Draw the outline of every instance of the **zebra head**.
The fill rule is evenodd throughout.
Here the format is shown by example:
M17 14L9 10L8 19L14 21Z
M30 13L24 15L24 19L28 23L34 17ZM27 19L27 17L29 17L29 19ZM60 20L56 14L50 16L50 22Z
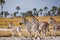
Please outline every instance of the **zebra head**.
M51 19L50 17L48 23L52 23L51 24L56 22L56 20L55 19L51 17Z

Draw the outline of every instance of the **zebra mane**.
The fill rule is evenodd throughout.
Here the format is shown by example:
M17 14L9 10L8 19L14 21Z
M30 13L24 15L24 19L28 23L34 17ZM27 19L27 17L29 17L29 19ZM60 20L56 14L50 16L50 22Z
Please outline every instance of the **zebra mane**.
M22 18L23 20L23 22L25 25L29 23L29 22L26 18Z
M32 17L32 22L37 23L38 23L38 19L34 17Z

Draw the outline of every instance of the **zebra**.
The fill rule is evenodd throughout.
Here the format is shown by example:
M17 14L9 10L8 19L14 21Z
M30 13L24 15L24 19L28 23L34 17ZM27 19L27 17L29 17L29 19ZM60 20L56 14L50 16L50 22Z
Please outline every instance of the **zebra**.
M48 23L52 25L53 26L52 35L52 36L56 37L56 31L59 30L60 30L60 23L55 20L54 18L50 17Z
M50 30L49 29L48 25L49 26L48 22L42 21L39 22L38 19L33 16L32 19L33 17L33 21L32 21L35 26L35 28L37 35L36 37L39 36L39 33L42 32L44 37L46 33L46 30ZM41 40L42 37L40 37L40 40Z
M24 17L22 17L22 20L20 24L25 24L25 28L28 33L29 33L28 37L32 38L30 39L33 40L31 34L31 22L30 22Z
M21 36L21 32L20 34L21 28L22 27L14 27L14 26L11 21L10 23L9 21L8 28L11 29L12 33L12 37L16 36L14 35L16 31L18 34L20 38Z

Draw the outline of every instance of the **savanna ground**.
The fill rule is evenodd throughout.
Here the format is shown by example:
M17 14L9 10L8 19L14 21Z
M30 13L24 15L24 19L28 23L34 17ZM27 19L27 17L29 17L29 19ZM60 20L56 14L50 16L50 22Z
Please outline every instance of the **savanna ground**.
M26 32L24 28L26 26L24 24L20 25L19 25L19 21L20 23L22 19L20 18L0 18L0 28L4 29L2 28L8 28L8 23L11 22L12 22L15 27L20 26L22 29L20 32L22 35L22 36L26 36L25 37L30 34L27 33L29 32ZM18 37L8 37L11 36L11 31L8 31L12 29L10 29L7 31L1 31L0 29L0 40L14 40L12 39L17 40L21 40L20 36L19 38L18 35L19 34L15 32L15 36L16 36ZM44 21L48 22L48 21L50 17L48 16L44 17L36 17L40 22L41 20ZM59 29L56 33L59 37L54 38L54 39L47 38L44 40L60 40L60 36L58 35L60 35L60 31ZM46 36L49 36L50 37L52 33L52 25L49 25L49 30L51 31L47 32ZM58 22L60 22L60 16L53 16L54 19ZM27 17L26 19L30 21L32 20L32 17ZM23 38L25 40L30 40L30 38L26 38L26 39ZM34 36L34 32L32 32L33 37ZM40 34L42 34L41 32ZM6 38L6 36L7 36L7 37ZM38 40L38 39L37 38L37 40Z

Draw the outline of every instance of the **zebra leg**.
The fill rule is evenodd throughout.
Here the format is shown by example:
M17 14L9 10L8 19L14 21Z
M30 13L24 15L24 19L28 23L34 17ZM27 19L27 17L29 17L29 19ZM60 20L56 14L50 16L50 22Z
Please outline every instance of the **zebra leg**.
M30 29L29 31L27 30L29 32L29 36L27 36L31 38L31 40L33 40L32 37Z
M39 31L36 31L36 36L35 34L36 39L41 40L42 40L40 36L41 30L37 30Z
M44 29L44 38L46 35L46 33Z
M44 35L42 30L42 32L42 38Z
M56 36L56 29L54 34L55 34L54 36L56 37Z
M14 31L12 29L12 40L14 40Z
M40 40L44 40L43 36L42 38L41 36Z
M56 34L56 29L57 28L53 27L53 34L54 38Z
M35 36L35 40L37 39L38 32L36 32Z
M30 34L31 40L34 40L32 38L31 31Z
M56 38L56 32L57 28L55 26L55 34L54 32L55 36Z
M45 37L45 30L41 31L43 32L43 37Z
M14 37L14 31L12 29L12 37Z
M54 35L54 26L52 29L52 38Z
M16 31L18 32L20 38L23 40L23 39L19 30L19 29L18 27Z
M21 36L19 29L18 27L16 31L18 32L19 36Z

